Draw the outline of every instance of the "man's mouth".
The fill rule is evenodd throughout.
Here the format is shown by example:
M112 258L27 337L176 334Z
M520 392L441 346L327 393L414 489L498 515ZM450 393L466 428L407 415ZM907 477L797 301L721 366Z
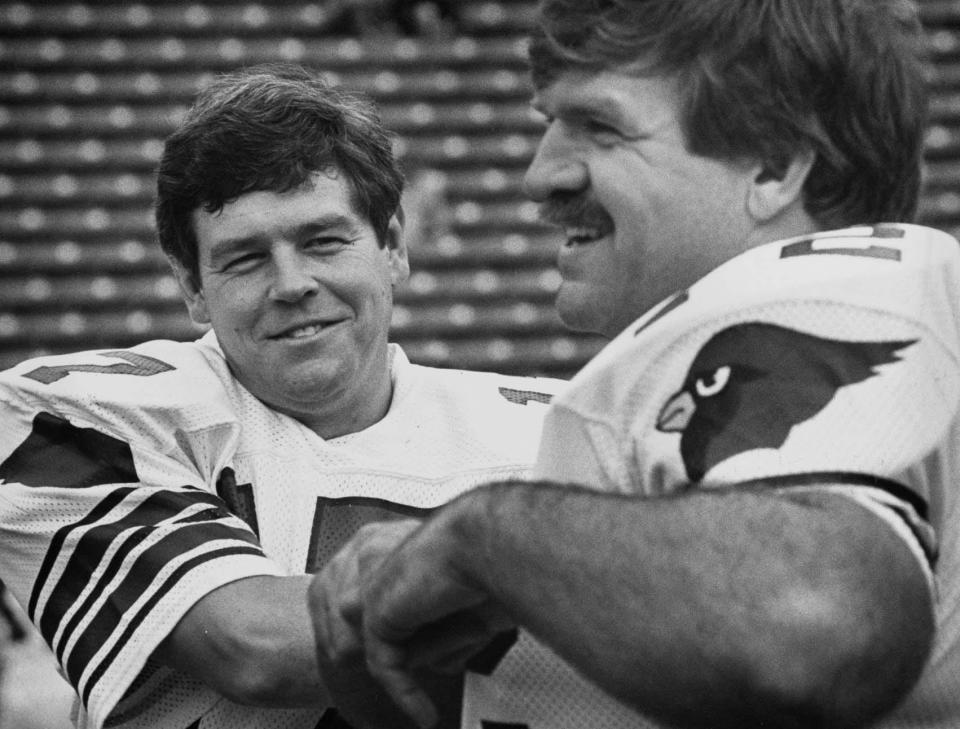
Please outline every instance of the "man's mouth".
M314 335L319 332L324 328L322 325L316 324L293 329L283 334L284 337L297 339L300 338L305 338Z
M290 328L282 331L272 336L271 339L305 339L314 336L335 323L336 322L317 322L309 324L303 325Z
M613 232L614 226L613 221L605 209L590 196L582 193L566 193L556 192L540 205L541 220L560 227L564 230L567 246L571 247L589 244L609 236Z
M575 246L588 244L596 241L608 235L610 231L605 228L581 227L567 227L565 230L566 244L569 246Z

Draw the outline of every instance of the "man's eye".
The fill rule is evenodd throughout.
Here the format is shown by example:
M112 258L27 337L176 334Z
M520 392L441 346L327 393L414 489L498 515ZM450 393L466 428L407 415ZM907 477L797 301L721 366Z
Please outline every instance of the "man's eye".
M332 250L348 243L343 238L330 236L318 237L309 239L305 244L305 248L313 250Z
M593 120L588 120L585 124L585 129L589 135L601 143L613 143L620 140L621 136L620 132L614 127L604 122Z
M248 268L253 266L260 258L262 254L254 253L247 253L231 259L224 265L224 270L235 270Z

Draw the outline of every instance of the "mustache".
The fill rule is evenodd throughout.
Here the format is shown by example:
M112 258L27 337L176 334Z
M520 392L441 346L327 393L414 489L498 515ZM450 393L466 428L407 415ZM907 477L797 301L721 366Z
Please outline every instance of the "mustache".
M544 201L538 207L539 216L544 222L561 227L588 227L607 228L612 227L612 221L609 215L603 207L589 196L583 193L563 192L554 192Z

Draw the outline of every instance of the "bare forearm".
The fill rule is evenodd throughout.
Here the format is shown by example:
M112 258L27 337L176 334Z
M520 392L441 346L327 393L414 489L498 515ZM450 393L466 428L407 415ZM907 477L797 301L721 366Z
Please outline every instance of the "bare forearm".
M157 652L160 660L205 682L231 700L244 704L272 707L322 706L329 702L317 665L313 629L307 610L306 595L310 576L298 577L256 577L231 583L209 594L188 612Z
M459 501L445 516L449 530L466 548L456 553L464 574L492 596L520 623L608 691L642 710L688 726L717 725L727 716L732 727L767 719L778 726L830 726L833 714L842 726L854 726L885 708L915 680L929 641L931 613L922 579L908 550L869 512L832 496L827 504L802 503L756 492L703 493L647 501L546 486L512 484L480 490Z

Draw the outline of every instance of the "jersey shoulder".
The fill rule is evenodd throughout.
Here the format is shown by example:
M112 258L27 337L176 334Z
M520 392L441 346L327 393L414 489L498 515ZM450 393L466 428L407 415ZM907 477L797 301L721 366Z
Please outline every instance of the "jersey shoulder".
M218 351L203 342L179 342L156 340L125 349L93 350L36 358L22 362L0 374L0 404L19 426L16 430L29 429L37 416L42 414L67 421L79 427L90 427L127 440L143 442L168 451L178 434L212 428L235 420L226 385L229 373Z
M574 421L595 432L609 433L610 449L633 461L663 444L664 452L676 450L676 433L684 434L683 448L704 463L691 466L694 456L688 457L688 478L705 474L724 448L735 450L733 434L723 441L716 433L751 433L756 447L786 463L784 443L796 454L824 452L824 434L831 434L831 450L844 450L843 467L863 470L879 442L907 442L884 466L891 471L912 463L957 418L960 396L960 351L956 295L960 282L960 245L949 235L923 227L898 225L830 232L761 246L735 258L632 324L587 364L555 402L567 427Z
M815 302L851 309L874 309L892 317L907 318L953 340L957 328L954 323L958 307L955 293L960 282L960 243L946 232L923 226L904 224L887 224L826 231L762 245L732 259L705 277L688 291L691 309L728 311L732 309L761 309L768 303L774 307L794 303L812 312L811 327L828 318L816 315Z
M394 440L417 444L415 452L435 454L434 466L453 472L481 464L488 467L498 464L505 468L528 468L533 462L548 407L555 395L567 385L564 381L551 378L504 375L496 373L432 367L405 363L395 369L395 387L393 403L386 419L368 430L370 434L382 433L389 428L395 433Z
M916 225L892 224L824 232L759 246L725 263L699 281L647 312L607 345L573 380L572 393L586 380L602 377L602 372L617 372L619 386L625 373L641 373L666 351L687 350L694 354L704 342L730 328L751 324L776 326L827 339L858 341L873 340L899 340L920 334L949 358L960 358L960 305L955 292L960 289L960 242L942 231Z

